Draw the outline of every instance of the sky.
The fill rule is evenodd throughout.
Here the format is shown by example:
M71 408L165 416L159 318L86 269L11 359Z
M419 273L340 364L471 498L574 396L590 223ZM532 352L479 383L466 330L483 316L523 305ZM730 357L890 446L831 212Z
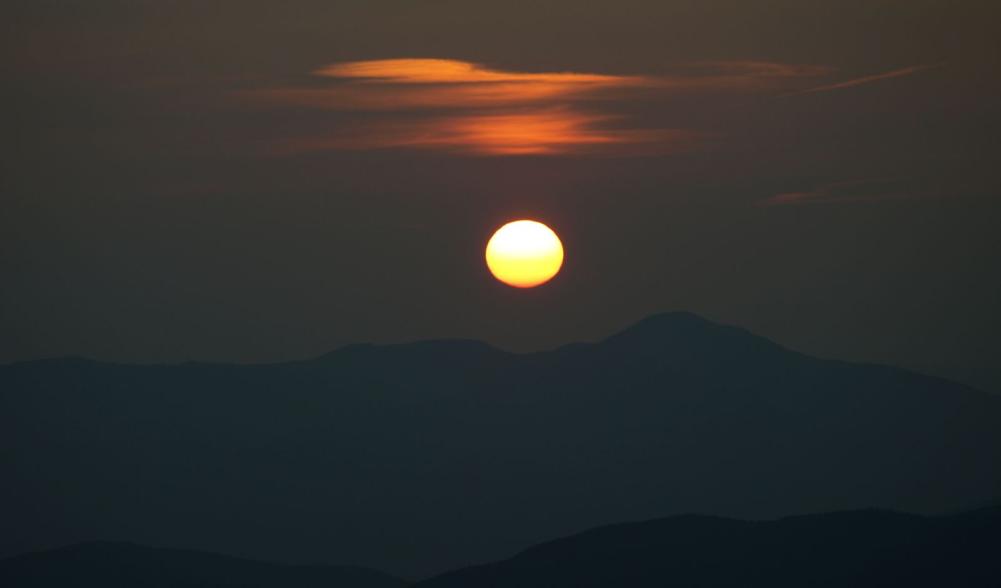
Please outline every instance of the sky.
M5 5L0 56L4 137L0 150L0 362L69 355L124 362L271 362L315 356L350 343L469 337L515 351L547 349L575 341L600 339L656 311L684 310L749 329L792 348L824 357L887 363L1001 392L1001 274L998 270L1001 142L1001 45L995 29L1001 10L995 2L782 0L402 1L397 0L165 2L145 0L19 1ZM566 249L565 266L552 282L533 290L510 289L489 277L482 250L495 228L517 218L534 218L556 229Z

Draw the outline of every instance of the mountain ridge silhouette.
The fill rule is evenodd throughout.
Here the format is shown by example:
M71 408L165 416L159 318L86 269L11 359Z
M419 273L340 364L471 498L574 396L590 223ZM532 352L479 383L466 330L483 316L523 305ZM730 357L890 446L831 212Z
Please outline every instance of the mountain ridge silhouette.
M709 331L734 335L746 342L754 342L775 352L782 352L811 360L882 369L934 379L1000 398L997 394L940 376L874 362L841 360L834 358L820 358L795 351L741 327L716 323L690 311L664 311L643 318L622 329L596 341L567 343L551 349L522 352L506 350L484 341L467 338L445 338L384 343L362 342L348 344L312 357L272 362L236 362L189 360L178 362L127 362L103 360L80 355L57 356L0 363L0 369L13 367L34 365L55 366L63 364L158 368L192 366L233 366L254 367L320 363L367 352L395 352L411 350L422 351L440 350L464 353L488 353L513 357L531 357L587 350L610 344L627 346L638 341L650 343L666 337L675 344L691 341L672 341L679 333L705 333Z
M518 354L463 340L349 346L305 361L250 365L199 363L139 366L78 360L44 360L0 366L0 445L9 449L0 458L0 516L12 530L0 538L0 556L100 537L120 537L146 544L187 545L199 550L240 553L267 560L320 561L336 552L338 561L416 578L474 562L495 560L533 542L623 520L645 520L689 511L752 519L870 507L930 513L961 509L1001 495L1001 398L953 382L889 367L811 358L735 327L721 326L689 313L667 313L643 320L599 342L567 345L550 351Z
M954 514L930 517L894 511L871 509L792 516L762 522L693 514L609 525L533 545L504 560L454 570L413 583L368 569L343 566L278 564L182 549L154 548L126 542L98 541L0 559L0 582L11 588L45 588L69 585L152 587L223 586L303 588L334 586L345 588L463 588L483 585L497 588L568 587L696 585L720 588L810 586L865 588L890 585L992 587L1001 576L1001 560L995 556L1001 544L1001 507L989 507Z
M995 557L1001 545L1001 508L994 507L947 516L927 517L894 511L874 509L795 516L766 521L747 521L700 515L683 515L656 520L610 525L535 545L504 560L449 572L414 584L416 588L456 588L480 585L495 588L578 588L610 586L653 587L672 585L730 588L759 586L772 588L810 586L865 588L879 586L963 586L967 588L994 587L1001 576L1001 558Z

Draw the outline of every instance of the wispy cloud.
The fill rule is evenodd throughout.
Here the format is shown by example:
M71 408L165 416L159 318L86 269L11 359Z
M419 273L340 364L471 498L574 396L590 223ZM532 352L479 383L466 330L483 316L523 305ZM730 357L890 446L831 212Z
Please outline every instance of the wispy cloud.
M921 65L911 66L871 75L859 77L845 81L811 88L789 93L793 95L825 92L854 87L884 80L908 76L933 68L940 67L941 63L936 65Z
M329 65L314 71L316 75L337 78L360 79L389 83L417 84L519 82L584 83L622 83L631 79L640 79L625 76L573 73L536 73L512 72L490 69L478 64L456 60L444 59L421 59L410 58L346 62Z
M323 88L282 88L259 95L280 101L321 108L349 110L404 110L438 108L479 108L574 100L603 89L650 86L651 79L638 76L622 76L566 72L558 73L532 73L495 70L471 63L444 59L390 59L341 63L330 65L315 71L314 75L335 80L335 85Z
M822 66L796 65L757 61L728 61L702 62L678 66L672 74L655 76L613 75L569 72L547 73L515 72L491 69L477 64L447 59L389 59L338 63L313 71L314 76L333 79L334 85L322 87L286 87L243 91L241 96L255 100L337 110L400 110L434 108L470 108L561 101L577 101L606 98L614 91L625 92L644 90L664 92L754 90L775 89L796 80L829 74L830 69Z
M796 205L830 203L845 203L895 199L924 198L932 195L927 190L923 190L910 179L896 178L883 178L835 182L818 186L809 190L780 193L760 201L758 205L767 206Z
M399 148L433 149L477 155L539 155L596 153L610 146L632 145L636 151L664 153L690 148L702 138L698 133L673 129L625 129L611 127L620 117L581 112L566 108L525 109L510 113L494 113L435 116L398 120L377 121L345 128L333 136L293 140L282 146L279 151L286 154L331 149L352 149L357 150Z
M329 85L269 88L241 92L242 98L257 103L347 111L382 112L382 118L366 118L366 122L340 128L324 137L292 140L282 151L397 148L445 150L476 155L547 155L607 152L634 145L659 152L680 150L699 146L699 134L689 130L657 128L630 128L628 117L614 114L612 103L637 99L645 92L661 93L777 90L804 78L812 78L829 73L829 68L756 61L704 62L680 66L670 75L648 76L561 72L521 72L501 70L463 61L440 59L389 59L335 63L312 72L317 77L330 80Z

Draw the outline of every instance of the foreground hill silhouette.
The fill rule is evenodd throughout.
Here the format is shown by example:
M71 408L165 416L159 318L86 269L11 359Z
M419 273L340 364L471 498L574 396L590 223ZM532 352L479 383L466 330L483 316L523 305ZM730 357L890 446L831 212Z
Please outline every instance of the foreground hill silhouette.
M537 546L506 560L452 572L417 584L414 588L467 588L472 586L498 588L549 588L698 586L708 588L793 588L810 587L855 588L899 586L916 587L997 587L1001 581L1001 509L994 508L948 517L929 518L886 511L859 511L795 517L760 523L701 516L683 516L655 521L608 526Z
M126 543L94 542L45 552L28 554L0 561L0 585L10 588L63 588L71 586L91 586L105 588L190 588L210 586L216 587L265 588L403 588L407 582L378 572L361 568L320 566L294 566L266 563L191 551L168 549L156 549Z
M443 341L384 346L354 345L309 361L253 366L198 364L134 367L67 358L0 366L0 521L0 556L102 538L243 554L267 560L356 564L412 578L508 556L526 545L605 524L695 512L749 519L872 507L927 513L960 509L1001 495L1001 399L951 382L887 367L813 359L741 330L714 324L687 313L653 316L599 343L573 345L545 353L510 354L473 341Z
M723 588L798 588L805 586L840 588L951 586L969 588L997 586L1001 576L1001 508L990 508L959 515L930 518L887 511L856 511L804 516L761 522L688 515L646 522L613 525L539 545L503 561L453 571L413 585L417 588L548 588L697 586ZM362 568L277 565L190 551L148 548L126 543L90 543L0 560L0 585L12 588L58 588L69 586L176 588L203 586L262 588L403 588L404 581Z

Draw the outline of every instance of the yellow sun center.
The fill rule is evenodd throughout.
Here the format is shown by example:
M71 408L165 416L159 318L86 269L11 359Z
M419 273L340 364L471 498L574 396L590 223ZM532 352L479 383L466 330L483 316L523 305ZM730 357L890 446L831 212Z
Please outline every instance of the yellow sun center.
M561 241L550 228L539 222L528 220L518 220L506 224L496 231L487 244L485 258L490 272L501 282L519 288L528 288L540 285L548 281L557 274L563 263L564 253Z

